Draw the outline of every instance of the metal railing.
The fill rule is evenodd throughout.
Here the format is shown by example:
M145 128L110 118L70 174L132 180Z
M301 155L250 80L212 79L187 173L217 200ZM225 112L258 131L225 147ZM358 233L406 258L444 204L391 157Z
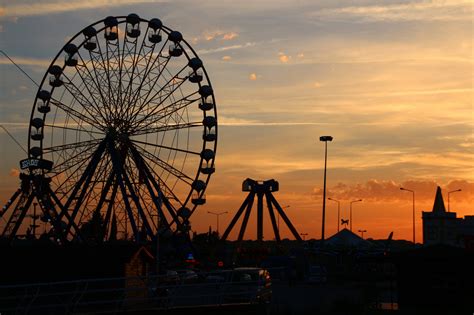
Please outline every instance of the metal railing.
M4 314L31 314L56 313L67 314L89 312L117 312L138 310L212 306L220 305L260 303L267 302L271 293L271 287L262 282L262 279L255 278L238 281L234 276L234 271L221 271L205 273L187 274L183 276L175 275L117 278L92 279L84 280L0 286L0 311Z

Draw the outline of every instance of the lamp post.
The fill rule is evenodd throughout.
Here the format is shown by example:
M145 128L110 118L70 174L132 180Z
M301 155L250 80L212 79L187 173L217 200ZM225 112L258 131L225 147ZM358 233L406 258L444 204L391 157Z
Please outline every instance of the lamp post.
M413 242L414 246L416 244L415 239L415 192L412 190L406 189L402 187L400 187L400 190L407 191L412 193L413 201L413 215L412 213L413 219Z
M352 217L352 204L356 202L361 202L362 200L363 199L360 199L352 201L350 203L350 217L349 222L350 226L350 230L352 233L352 220L353 222Z
M361 233L361 237L363 240L364 236L364 233L368 231L366 230L359 230L357 231Z
M325 214L326 194L326 181L327 161L327 142L333 140L333 136L322 136L318 139L320 139L320 141L325 143L325 155L324 174L323 199L322 220L322 235L321 239L324 244L325 234Z
M216 216L217 224L217 236L219 236L219 219L220 215L222 215L228 213L227 211L216 213L217 212L208 211L209 214L212 214Z
M305 237L309 234L307 233L301 233L299 234L303 237L303 241L305 241Z
M338 200L336 200L332 198L328 198L328 200L334 201L337 202L338 206L338 210L337 223L337 230L339 233L340 229L340 222L339 224L340 220L340 201Z
M452 193L459 192L463 191L460 189L456 189L458 190L449 191L448 194L448 212L450 212L450 194Z

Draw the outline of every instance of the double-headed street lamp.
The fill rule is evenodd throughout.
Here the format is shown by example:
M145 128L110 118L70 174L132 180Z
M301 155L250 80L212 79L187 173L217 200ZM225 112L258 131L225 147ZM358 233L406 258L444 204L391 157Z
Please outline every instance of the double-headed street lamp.
M414 246L416 244L415 239L415 192L412 190L406 189L402 187L400 187L400 190L407 191L412 193L413 201L413 242Z
M361 237L363 240L364 236L364 233L368 231L366 230L358 230L359 233L361 233Z
M448 194L448 212L450 212L450 194L452 193L459 192L463 191L460 189L456 189L458 190L449 191Z
M326 180L327 160L327 142L333 140L333 136L320 136L320 141L325 143L325 155L324 174L324 178L323 199L322 220L322 235L321 239L323 243L324 242L325 236L325 214L326 194Z
M307 233L301 233L299 234L303 237L303 241L305 241L305 237L309 234Z
M328 200L330 200L336 202L337 202L338 206L337 224L337 230L339 233L340 229L340 201L329 197Z
M217 222L217 236L219 236L219 219L220 215L222 215L228 213L227 211L216 213L217 212L208 211L209 214L212 214L216 216Z
M352 221L353 223L352 216L352 204L357 202L361 202L363 200L361 199L357 199L359 200L354 200L350 202L350 217L349 222L350 226L350 230L352 233Z

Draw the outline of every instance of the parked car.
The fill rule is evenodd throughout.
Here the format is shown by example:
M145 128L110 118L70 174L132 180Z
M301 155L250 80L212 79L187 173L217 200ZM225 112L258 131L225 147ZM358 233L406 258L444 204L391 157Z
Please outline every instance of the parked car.
M194 283L198 281L198 275L195 271L187 269L183 270L178 270L176 271L178 275L180 283Z
M271 279L270 273L265 269L250 267L234 268L230 273L229 281L227 283L224 289L225 295L225 300L229 302L244 302L265 304L270 302L272 294Z

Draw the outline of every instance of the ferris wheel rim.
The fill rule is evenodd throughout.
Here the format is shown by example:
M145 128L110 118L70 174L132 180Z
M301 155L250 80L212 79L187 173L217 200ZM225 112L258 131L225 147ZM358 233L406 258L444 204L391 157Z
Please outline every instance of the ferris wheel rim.
M214 119L216 120L215 127L215 132L216 138L213 142L212 148L214 156L210 159L212 160L211 164L213 168L215 164L215 156L217 149L217 136L218 132L217 119L217 111L215 97L210 79L210 78L203 64L200 69L201 69L206 79L207 85L211 88L212 94L211 94L213 106L212 110ZM47 70L39 86L37 95L35 97L31 114L28 132L28 148L29 156L32 156L30 152L32 148L32 134L33 129L32 122L38 109L38 96L45 84L47 80L49 73ZM88 28L93 27L105 22L107 18L105 18L87 26L71 38L59 51L52 61L48 69L56 65L60 57L64 54L66 46L74 42ZM185 46L190 52L183 48L183 53L189 63L192 56L199 59L198 55L191 45L183 38L178 42L181 47ZM199 165L196 171L196 175L193 177L195 181L205 177L205 186L201 193L203 195L208 185L211 175L212 174L203 175L200 170L200 169L203 164L203 158L201 155ZM189 204L189 201L193 192L192 186L183 204L183 207ZM116 16L119 25L127 22L127 16ZM174 30L162 24L162 28L168 36ZM87 40L88 39L83 39L77 47L78 50L82 48ZM107 27L107 26L97 29L97 35L103 32ZM206 141L203 141L202 146L202 151L206 150ZM56 88L53 86L50 90L51 97L52 96ZM152 20L147 20L140 17L140 22L149 22ZM192 208L191 213L196 209L198 205L194 205ZM204 118L209 117L205 111L203 111ZM43 150L43 139L40 140L41 148ZM44 122L46 117L46 112L42 116ZM62 71L67 67L66 64L63 64ZM201 89L201 84L199 81L197 85ZM48 175L48 172L43 172L44 175ZM148 32L149 27L147 27Z

